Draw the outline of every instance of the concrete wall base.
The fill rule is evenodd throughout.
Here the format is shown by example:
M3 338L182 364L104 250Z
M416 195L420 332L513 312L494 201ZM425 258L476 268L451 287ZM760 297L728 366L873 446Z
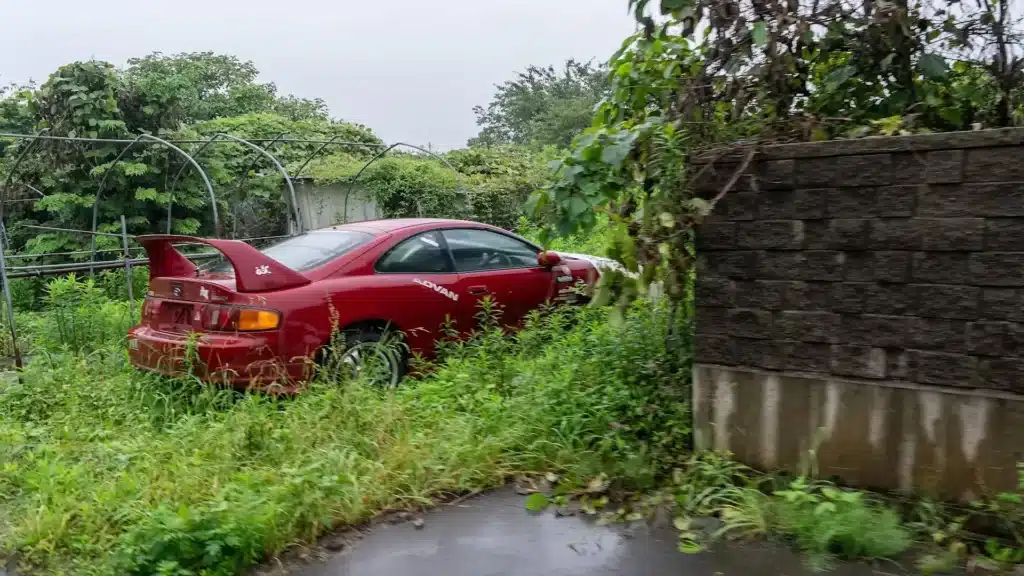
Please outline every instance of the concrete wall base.
M981 495L1016 489L1018 480L1017 463L1024 460L1024 396L991 391L932 387L895 381L862 381L697 363L693 376L695 442L699 450L731 451L739 461L763 470L814 471L820 477L837 476L850 485L968 501Z

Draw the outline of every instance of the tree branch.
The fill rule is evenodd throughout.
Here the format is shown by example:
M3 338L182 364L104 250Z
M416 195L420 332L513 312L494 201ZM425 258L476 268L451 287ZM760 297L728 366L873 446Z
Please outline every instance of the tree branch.
M735 186L741 176L745 173L754 157L755 157L758 151L758 147L752 147L747 152L743 161L739 167L734 173L731 178L715 197L711 200L710 204L712 208Z

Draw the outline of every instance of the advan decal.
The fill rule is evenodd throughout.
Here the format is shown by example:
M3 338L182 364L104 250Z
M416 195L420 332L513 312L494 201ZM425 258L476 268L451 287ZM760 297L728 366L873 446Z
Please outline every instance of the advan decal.
M414 277L413 282L430 289L451 299L457 302L459 297L458 295L444 287L436 284L428 280L424 280Z

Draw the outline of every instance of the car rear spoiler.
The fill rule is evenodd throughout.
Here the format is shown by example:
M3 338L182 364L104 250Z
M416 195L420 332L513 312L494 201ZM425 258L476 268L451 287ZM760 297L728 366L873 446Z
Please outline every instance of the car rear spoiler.
M210 239L177 235L144 235L136 237L137 242L143 246L147 252L150 269L150 279L161 277L196 277L197 266L173 246L173 244L201 244L209 246L220 252L234 267L236 288L237 292L262 292L292 288L308 284L310 280L300 273L284 266L243 241L236 240Z

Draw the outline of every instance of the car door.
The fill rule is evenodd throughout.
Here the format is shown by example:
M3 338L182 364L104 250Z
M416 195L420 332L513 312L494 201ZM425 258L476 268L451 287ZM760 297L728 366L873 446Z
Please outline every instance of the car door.
M458 278L441 234L436 231L428 231L410 237L400 242L379 258L374 266L373 288L367 291L367 297L374 299L373 306L387 308L387 313L396 319L405 331L410 344L424 353L430 354L434 339L441 334L442 327L449 319L456 320L458 313L458 296L454 291Z
M458 277L456 291L459 297L458 306L458 324L463 331L477 326L476 316L483 298L490 297L501 307L501 321L508 326L518 326L527 314L551 298L554 287L554 272L548 267L539 266L537 260L539 249L512 236L489 230L466 228L444 230L442 234L450 251Z

